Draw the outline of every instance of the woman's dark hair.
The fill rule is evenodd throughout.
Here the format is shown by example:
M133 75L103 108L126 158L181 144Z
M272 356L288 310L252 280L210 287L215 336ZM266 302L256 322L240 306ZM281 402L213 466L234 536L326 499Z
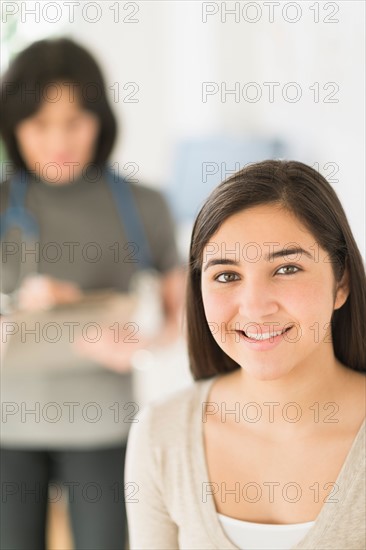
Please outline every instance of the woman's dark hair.
M98 116L100 123L100 130L93 162L101 166L106 162L114 144L117 128L116 120L109 105L105 90L104 80L101 71L93 57L83 48L68 38L60 38L53 40L41 40L32 44L17 55L1 79L1 96L2 118L0 129L9 157L17 168L27 169L19 151L15 135L15 128L20 122L36 113L41 107L43 102L47 97L47 90L50 85L56 86L63 82L69 88L70 98L79 100L82 107Z
M211 194L199 212L193 228L190 248L186 311L187 319L188 345L191 372L195 380L208 378L220 373L229 372L241 367L222 350L213 337L205 317L201 289L201 277L203 249L226 219L234 214L254 206L265 204L279 205L295 215L313 235L321 247L329 253L336 283L340 281L347 267L349 278L349 295L343 306L333 312L331 324L333 346L336 358L346 366L357 371L366 371L366 278L363 260L353 236L343 208L335 192L323 176L312 168L302 163L294 161L268 160L247 166L219 185Z

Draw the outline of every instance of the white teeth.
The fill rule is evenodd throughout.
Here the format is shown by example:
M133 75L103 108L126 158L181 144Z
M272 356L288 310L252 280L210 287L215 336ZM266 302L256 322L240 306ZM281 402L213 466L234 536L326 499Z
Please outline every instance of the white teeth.
M277 331L279 332L269 333L258 334L256 333L251 333L245 332L246 336L252 339L259 340L266 340L274 337L281 334L283 332L281 331Z

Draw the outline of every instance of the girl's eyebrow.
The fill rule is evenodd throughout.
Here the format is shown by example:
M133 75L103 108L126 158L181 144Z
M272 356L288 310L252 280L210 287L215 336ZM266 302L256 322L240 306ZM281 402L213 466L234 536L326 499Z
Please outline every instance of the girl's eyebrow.
M279 257L283 257L285 258L288 256L296 254L296 255L303 254L310 259L314 260L313 255L308 251L300 247L294 248L287 248L267 254L263 257L266 261L270 261ZM213 266L218 265L230 265L239 266L240 262L231 259L223 258L214 258L209 260L204 268L204 271Z
M211 259L211 260L207 262L206 266L205 266L203 271L205 271L209 268L216 265L233 265L237 266L240 264L237 261L228 259L221 258L217 258L215 259Z

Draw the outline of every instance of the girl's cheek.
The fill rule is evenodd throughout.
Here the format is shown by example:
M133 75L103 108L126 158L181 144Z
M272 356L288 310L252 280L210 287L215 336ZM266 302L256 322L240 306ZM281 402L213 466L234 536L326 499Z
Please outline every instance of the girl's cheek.
M202 296L207 321L224 320L231 317L235 314L234 308L235 309L234 305L227 295L225 297L224 293L216 293L206 292L205 293L203 289Z
M290 293L288 298L288 302L292 304L300 310L311 312L309 308L314 307L318 310L320 304L324 303L325 298L330 289L325 286L326 285L309 282L310 283L302 285L294 293Z

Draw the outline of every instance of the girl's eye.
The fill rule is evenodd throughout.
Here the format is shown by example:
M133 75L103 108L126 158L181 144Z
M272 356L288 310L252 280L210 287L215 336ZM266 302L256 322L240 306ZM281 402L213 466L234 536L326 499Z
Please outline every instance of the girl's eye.
M284 266L278 269L276 273L278 273L282 270L290 270L281 274L285 275L291 275L297 273L298 271L302 271L297 266L291 265L286 265L288 266ZM294 271L295 270L297 271Z
M238 275L234 273L230 272L225 272L220 274L215 277L215 281L217 281L221 283L225 283L232 282L239 279Z

